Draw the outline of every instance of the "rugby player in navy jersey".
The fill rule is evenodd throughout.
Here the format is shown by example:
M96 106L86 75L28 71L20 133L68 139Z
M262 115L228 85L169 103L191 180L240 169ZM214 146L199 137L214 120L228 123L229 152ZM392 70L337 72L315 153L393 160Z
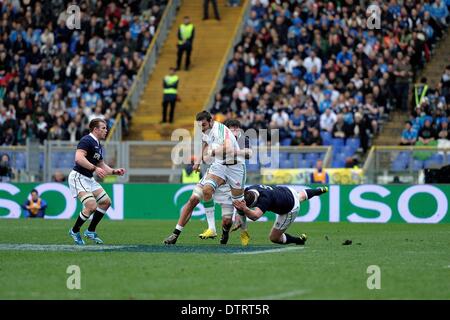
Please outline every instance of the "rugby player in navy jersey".
M324 186L313 189L305 189L299 192L290 187L282 186L253 185L246 188L244 192L244 201L234 201L233 203L238 213L245 216L254 221L259 219L267 210L277 214L275 223L270 232L269 238L273 243L282 244L287 244L294 243L298 245L304 245L307 239L306 235L302 234L298 237L285 233L289 226L293 223L299 212L301 202L306 201L313 197L328 192L328 187Z
M101 180L107 175L118 175L122 176L126 170L122 168L114 169L105 164L103 157L104 152L100 141L105 139L107 134L107 127L106 123L103 119L97 118L90 121L89 126L90 133L82 138L78 144L75 155L75 165L68 178L69 187L74 198L77 197L82 202L83 208L78 217L73 228L69 229L69 234L77 245L84 245L85 243L80 234L80 228L89 217L93 214L92 220L88 228L84 233L84 236L98 244L104 243L98 236L96 232L96 227L110 206L111 200L100 184L93 177L94 172Z

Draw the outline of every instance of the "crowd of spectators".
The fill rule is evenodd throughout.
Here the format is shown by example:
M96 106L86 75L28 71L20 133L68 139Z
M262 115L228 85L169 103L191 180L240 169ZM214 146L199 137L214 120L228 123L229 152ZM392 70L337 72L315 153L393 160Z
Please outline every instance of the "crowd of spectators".
M71 1L56 0L30 1L0 1L0 145L24 145L27 138L37 137L42 143L45 139L77 141L86 133L88 122L95 117L103 117L107 122L109 127L113 126L117 114L122 113L123 124L126 132L130 116L123 107L123 103L141 64L159 23L167 0ZM65 25L69 14L66 9L72 4L78 5L81 13L81 29L70 29Z
M400 145L421 145L449 147L450 133L449 123L450 121L450 64L445 69L437 88L428 89L420 103L416 105L414 109L410 114L410 119L405 124L405 128L402 133ZM425 78L423 83L426 83Z
M252 0L251 12L246 24L242 39L236 46L232 59L228 62L222 90L217 93L211 111L219 121L235 116L241 121L244 129L276 128L280 130L280 139L284 145L313 145L322 143L321 138L358 138L364 153L369 148L372 137L378 133L381 125L392 109L408 110L408 94L416 80L417 74L430 59L437 41L444 36L449 22L448 8L450 1L434 0L375 1L381 10L381 29L370 29L366 26L366 9L355 0L331 1L310 1Z

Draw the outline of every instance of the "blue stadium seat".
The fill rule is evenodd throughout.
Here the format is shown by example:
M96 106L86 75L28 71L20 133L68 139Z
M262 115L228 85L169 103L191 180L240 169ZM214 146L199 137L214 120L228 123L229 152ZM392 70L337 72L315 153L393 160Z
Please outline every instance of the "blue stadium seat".
M289 153L285 152L280 152L279 155L280 161L287 160L288 160L289 156Z
M42 151L39 155L39 165L40 169L43 169L44 165L44 154Z
M295 168L294 165L294 161L292 160L287 159L285 160L281 160L280 163L280 168L284 168L288 169L291 168Z
M332 168L341 168L345 167L345 162L341 160L333 160L332 163Z
M311 161L306 159L304 159L299 161L298 168L310 168L311 166Z
M434 168L439 167L441 166L443 161L441 161L438 159L429 159L424 161L424 168Z
M281 141L281 146L290 146L292 139L290 138L286 138Z
M342 138L332 138L332 145L334 146L338 146L343 147L344 145L344 139Z
M415 160L417 159L413 160L413 170L419 170L423 169L423 164L424 164L422 160Z
M391 170L395 172L404 171L406 168L406 163L402 161L394 161L391 166Z
M444 156L442 154L436 153L434 154L433 154L429 160L433 160L441 164L442 164L444 160Z
M305 155L305 159L310 161L311 162L315 163L319 158L318 154L316 153L308 153Z
M323 145L331 145L332 141L332 137L331 133L330 133L327 131L321 131L320 135L321 135L323 141Z
M357 150L360 146L360 139L358 138L348 138L346 142L346 146L348 146L352 147L353 150Z
M356 149L352 149L354 148L351 146L346 146L344 147L343 147L341 151L345 156L346 157L350 157L355 153Z
M247 164L247 172L259 172L260 168L259 164Z
M16 153L16 161L15 163L16 169L23 170L27 169L26 168L26 157L25 153Z
M298 159L296 160L301 160L305 157L303 155L305 154L303 153L290 153L289 155L289 159L294 159L292 160Z

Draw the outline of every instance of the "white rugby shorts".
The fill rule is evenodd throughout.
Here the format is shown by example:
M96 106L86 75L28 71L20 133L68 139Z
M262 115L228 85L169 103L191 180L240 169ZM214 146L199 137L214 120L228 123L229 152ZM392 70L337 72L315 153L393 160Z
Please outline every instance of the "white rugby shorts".
M91 192L91 193L97 190L102 188L102 186L92 177L90 178L83 175L76 171L72 170L68 176L68 180L69 188L73 197L76 198L80 192Z
M300 208L299 193L294 189L290 187L288 187L292 193L294 197L294 207L289 213L280 215L277 214L276 220L273 227L276 229L284 231L285 230L293 223L298 215Z
M244 189L246 181L246 168L244 163L241 163L233 165L225 165L217 163L213 163L209 168L208 173L212 174L221 178L234 189Z

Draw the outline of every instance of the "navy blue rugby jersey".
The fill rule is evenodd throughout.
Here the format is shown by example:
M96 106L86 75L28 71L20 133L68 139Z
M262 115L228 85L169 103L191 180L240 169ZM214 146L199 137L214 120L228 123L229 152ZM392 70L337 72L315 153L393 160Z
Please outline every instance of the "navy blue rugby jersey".
M266 211L270 211L280 215L290 213L294 207L295 203L294 196L289 188L282 186L253 185L246 188L245 190L254 189L258 191L260 195L256 203L253 207L258 207L264 214Z
M97 166L98 163L103 160L103 149L102 145L95 140L89 133L83 137L79 142L76 149L81 149L86 151L87 153L86 157L89 162L94 165ZM75 163L73 170L74 170L87 177L93 177L93 172Z

